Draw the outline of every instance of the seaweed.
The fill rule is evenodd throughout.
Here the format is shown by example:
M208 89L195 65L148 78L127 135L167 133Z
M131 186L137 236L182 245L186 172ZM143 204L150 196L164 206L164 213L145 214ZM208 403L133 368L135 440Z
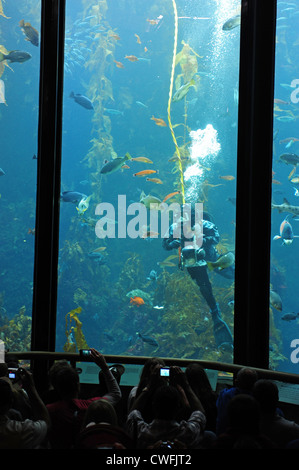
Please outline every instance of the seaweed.
M89 349L83 333L82 328L82 323L77 316L82 312L82 308L80 306L72 310L66 314L65 319L66 323L65 332L67 340L63 348L64 352L76 352L76 347L77 350L84 349ZM72 320L75 324L75 326L71 326Z

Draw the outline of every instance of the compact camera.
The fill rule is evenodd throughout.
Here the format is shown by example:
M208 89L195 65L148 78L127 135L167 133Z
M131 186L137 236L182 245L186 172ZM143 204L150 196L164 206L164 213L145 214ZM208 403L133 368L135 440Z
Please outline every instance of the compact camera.
M160 369L160 376L163 377L169 377L170 375L170 368L168 367L164 367Z
M8 371L8 375L9 379L13 381L18 379L18 373L19 369L17 368L9 368Z
M86 358L90 356L91 354L91 350L89 349L82 349L81 348L80 353L81 358Z

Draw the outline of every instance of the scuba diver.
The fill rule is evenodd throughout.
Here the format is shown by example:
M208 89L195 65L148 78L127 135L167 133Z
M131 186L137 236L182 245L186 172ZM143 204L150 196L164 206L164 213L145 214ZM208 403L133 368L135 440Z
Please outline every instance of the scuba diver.
M212 286L209 279L207 266L207 262L213 262L217 261L218 255L215 245L219 243L220 236L217 228L209 214L205 212L202 213L201 229L196 232L196 216L194 204L183 204L181 207L181 216L170 226L166 235L163 239L162 245L165 250L179 249L180 253L180 259L179 266L182 270L184 265L192 279L196 281L202 295L206 301L209 307L213 323L213 330L217 348L229 350L233 348L233 341L231 333L228 326L221 317L221 312L213 294ZM216 268L217 272L227 278L234 278L234 266L230 265L224 269L219 270ZM187 220L185 217L185 206L189 206L190 221L188 222L191 231L185 228Z

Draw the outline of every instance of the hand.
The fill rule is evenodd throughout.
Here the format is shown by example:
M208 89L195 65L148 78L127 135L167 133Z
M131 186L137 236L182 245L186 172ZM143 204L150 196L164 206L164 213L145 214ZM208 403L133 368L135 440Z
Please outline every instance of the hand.
M32 374L27 369L21 368L18 370L21 379L23 388L28 392L29 391L35 389L35 386Z
M96 364L103 370L108 370L108 366L106 362L105 357L99 352L96 349L92 348L91 349L91 357Z
M173 240L169 243L169 247L175 249L175 248L179 248L181 245L181 241L179 239L175 239Z

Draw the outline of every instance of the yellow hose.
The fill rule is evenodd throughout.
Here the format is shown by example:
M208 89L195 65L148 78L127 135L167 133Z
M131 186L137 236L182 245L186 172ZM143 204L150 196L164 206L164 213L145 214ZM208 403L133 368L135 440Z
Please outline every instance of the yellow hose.
M176 149L176 153L178 157L180 177L180 187L182 202L183 204L185 201L184 181L183 174L183 170L181 158L179 149L173 129L171 121L171 105L173 89L173 84L175 68L175 63L177 47L178 27L178 20L177 9L176 5L175 0L172 0L173 7L174 11L175 31L174 36L174 40L173 57L171 75L169 94L168 105L167 109L169 126L174 144Z

